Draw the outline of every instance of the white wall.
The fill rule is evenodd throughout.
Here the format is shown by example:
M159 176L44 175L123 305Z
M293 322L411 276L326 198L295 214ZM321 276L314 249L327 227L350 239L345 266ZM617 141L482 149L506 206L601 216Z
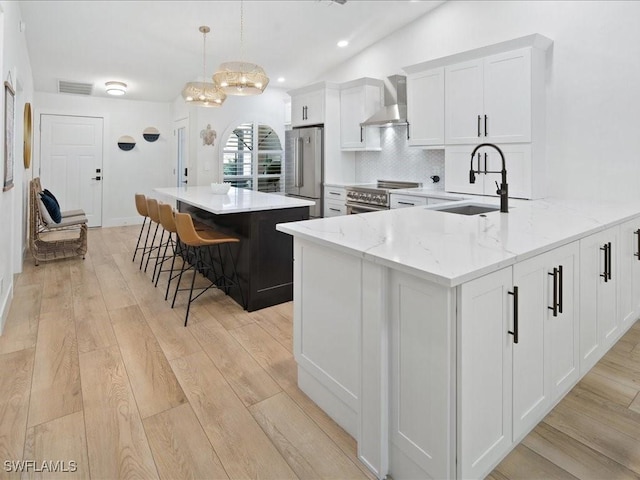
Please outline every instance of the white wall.
M401 67L539 32L555 41L548 55L547 98L547 139L548 191L551 195L563 197L594 197L602 199L640 199L640 116L637 111L640 104L640 30L640 2L608 1L481 1L450 1L353 58L337 69L323 75L319 80L341 82L364 76L383 78L388 75L403 72Z
M27 205L26 201L28 180L30 179L30 171L24 168L23 157L23 111L26 102L33 102L33 80L24 33L20 31L21 16L18 2L10 2L2 1L0 5L2 19L0 23L2 46L0 50L3 82L7 80L10 72L15 93L14 167L13 174L14 187L6 192L0 192L0 223L3 227L0 232L0 332L3 327L13 289L13 274L22 271L22 257L26 234ZM0 184L4 178L4 152L0 156ZM0 119L0 131L4 131L4 114ZM4 99L0 101L4 112Z
M206 185L212 182L217 182L222 180L221 149L233 128L244 122L255 121L270 125L278 135L284 148L285 102L290 100L285 90L270 86L261 95L244 97L228 96L224 104L219 108L211 108L187 106L180 96L174 101L172 116L174 121L189 117L189 141L190 159L189 166L189 185ZM208 123L218 134L213 146L204 146L199 133L206 128Z
M74 95L36 92L35 101L34 124L39 123L40 115L51 114L104 117L103 168L103 227L143 222L135 209L134 196L135 192L153 196L153 188L170 185L172 133L171 105L167 103L133 101L122 98L85 97ZM118 148L117 141L123 135L131 135L136 141L136 145L132 151L123 151ZM148 127L156 127L160 132L160 138L155 142L148 142L142 138L142 131ZM39 147L35 146L34 155L37 164L39 159ZM36 127L34 136L39 138L39 131ZM37 168L34 175L38 175Z

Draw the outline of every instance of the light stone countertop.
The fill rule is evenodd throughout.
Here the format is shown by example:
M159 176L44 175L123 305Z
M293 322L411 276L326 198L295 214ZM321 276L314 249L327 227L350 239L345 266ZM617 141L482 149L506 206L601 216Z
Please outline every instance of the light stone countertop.
M231 187L228 193L223 195L213 193L209 185L204 186L193 186L177 187L155 188L154 191L171 198L191 205L214 214L223 214L272 210L311 206L315 204L315 202L278 194L267 193Z
M281 224L276 225L278 230L323 246L344 252L450 287L458 285L628 220L640 214L640 202L606 203L583 200L548 199L531 201L509 199L509 213L491 212L484 215L468 216L437 211L423 206ZM500 199L492 197L474 197L474 202L498 205ZM443 203L432 207L441 208Z

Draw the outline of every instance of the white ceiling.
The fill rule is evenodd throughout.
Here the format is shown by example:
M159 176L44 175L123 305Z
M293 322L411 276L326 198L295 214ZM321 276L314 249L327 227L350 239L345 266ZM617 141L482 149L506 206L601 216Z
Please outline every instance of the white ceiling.
M57 92L58 80L90 83L94 84L93 95L104 96L104 82L111 80L124 81L130 87L125 98L152 101L171 101L178 95L186 82L202 77L202 35L197 29L202 25L210 25L211 33L207 35L207 74L209 78L222 61L240 60L240 1L51 1L30 1L21 0L20 4L33 74L35 91ZM444 2L407 0L382 1L350 0L343 6L327 0L246 1L244 5L244 60L260 64L271 78L271 85L288 89L300 87L318 79L324 73ZM340 50L335 44L341 39L348 39L351 44ZM285 83L276 83L277 77L286 77Z

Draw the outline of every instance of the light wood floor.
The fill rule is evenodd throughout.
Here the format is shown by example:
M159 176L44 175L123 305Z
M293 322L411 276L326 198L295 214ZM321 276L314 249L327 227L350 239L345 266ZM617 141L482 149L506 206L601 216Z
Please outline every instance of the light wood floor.
M188 328L183 328L184 300L172 310L164 298L164 276L156 289L147 274L130 261L139 227L90 229L88 258L45 263L36 268L28 258L23 273L16 277L14 296L0 346L0 478L25 478L260 479L374 478L356 458L356 443L297 388L295 363L292 356L292 305L288 303L248 314L221 293L211 290L193 304ZM489 476L493 479L581 478L603 479L640 477L640 323L636 325L519 446ZM7 472L5 461L35 460L41 470L43 461L63 461L67 470L74 461L78 471L65 473Z

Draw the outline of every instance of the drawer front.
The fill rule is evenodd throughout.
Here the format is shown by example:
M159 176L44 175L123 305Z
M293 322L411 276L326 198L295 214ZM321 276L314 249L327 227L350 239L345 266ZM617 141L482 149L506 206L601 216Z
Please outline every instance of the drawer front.
M404 195L391 194L391 203L390 205L392 209L397 208L403 208L417 206L422 206L427 205L427 197L416 196Z
M324 216L327 217L332 217L337 216L346 215L347 211L346 207L344 203L331 201L325 201Z
M460 199L448 199L432 197L428 197L427 200L427 204L430 205L455 201L458 200L462 200Z
M346 200L346 192L344 188L336 187L324 187L324 196L325 200L330 201L337 201L343 204Z

